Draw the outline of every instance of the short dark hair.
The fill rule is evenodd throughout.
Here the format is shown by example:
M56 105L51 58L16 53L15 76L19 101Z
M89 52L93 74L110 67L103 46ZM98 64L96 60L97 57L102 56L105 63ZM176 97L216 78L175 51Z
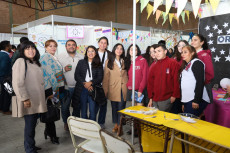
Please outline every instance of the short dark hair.
M10 46L10 41L4 40L5 41L0 42L0 50L5 50L6 48Z
M24 60L29 60L30 64L31 63L35 62L40 68L41 65L39 61L40 57L40 54L34 43L30 41L27 41L23 42L20 46L20 51L19 49L20 57L26 59ZM26 51L24 50L30 48L30 47L35 49L36 50L36 54L33 59L33 61L26 57L24 53Z
M68 41L67 39L65 46L67 46L67 43L70 42L74 42L76 45L77 47L77 44L75 40L71 39L69 39Z
M155 49L160 47L165 50L167 50L166 46L162 44L158 44L158 46L157 44Z
M102 66L99 55L98 56L98 52L95 46L91 45L87 47L85 53L84 60L87 60L88 62L87 50L88 52L89 48L92 48L95 52L96 54L94 58L93 59L92 63L92 67L96 68Z
M16 49L16 46L14 45L11 46L12 49Z
M102 39L105 39L107 41L107 45L109 45L109 42L107 37L104 36L102 37L98 40L98 44Z
M20 43L22 43L26 41L28 41L30 40L26 37L21 37L20 39Z
M165 40L161 40L157 43L160 44L166 45L166 41Z

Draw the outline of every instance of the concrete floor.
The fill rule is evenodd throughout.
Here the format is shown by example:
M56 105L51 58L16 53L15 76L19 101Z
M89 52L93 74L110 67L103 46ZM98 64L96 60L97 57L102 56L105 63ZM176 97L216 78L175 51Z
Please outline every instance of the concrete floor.
M4 115L0 112L0 153L24 153L24 119L22 118L14 118L9 115ZM44 124L39 122L36 128L36 137L35 135L36 146L40 147L43 149L37 152L42 153L74 153L74 149L71 138L69 132L64 131L63 127L63 123L62 120L60 120L56 122L57 135L59 137L60 145L52 144L49 139L45 140L44 137L44 129L45 125ZM111 106L110 101L107 106L108 107L107 111L106 124L105 122L106 129L110 132L112 132L113 125L112 121ZM126 125L123 129L124 129L124 134L122 137L129 141L131 141L131 140L130 136L125 133L130 129L130 126ZM139 142L137 138L135 138L134 142L134 146L133 146L136 151L139 151ZM78 144L84 140L76 136L77 140ZM127 103L127 107L131 105L130 103Z

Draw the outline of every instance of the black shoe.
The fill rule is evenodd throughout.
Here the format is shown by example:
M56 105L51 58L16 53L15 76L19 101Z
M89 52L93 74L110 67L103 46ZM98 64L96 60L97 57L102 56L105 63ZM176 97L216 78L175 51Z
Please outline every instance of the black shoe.
M34 148L37 152L37 150L41 150L42 148L35 146Z
M59 137L52 137L51 140L52 143L55 144L59 144Z

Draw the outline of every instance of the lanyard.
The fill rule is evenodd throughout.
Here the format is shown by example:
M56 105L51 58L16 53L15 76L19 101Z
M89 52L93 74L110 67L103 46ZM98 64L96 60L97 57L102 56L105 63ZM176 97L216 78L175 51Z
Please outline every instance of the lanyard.
M89 67L89 63L87 59L87 67L89 74L90 79L91 77L90 68Z
M106 50L103 55L102 62L102 66L104 64L105 56Z

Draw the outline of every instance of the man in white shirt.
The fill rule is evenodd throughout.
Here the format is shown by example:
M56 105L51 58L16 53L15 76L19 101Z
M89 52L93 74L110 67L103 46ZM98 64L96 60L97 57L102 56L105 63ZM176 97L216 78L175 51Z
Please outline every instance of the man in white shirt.
M70 111L69 108L71 103L73 92L74 94L74 89L76 82L74 78L74 76L75 70L79 60L84 58L83 57L83 56L77 53L76 52L77 45L75 41L71 39L66 42L66 49L67 53L61 54L58 57L58 59L61 64L63 68L64 75L68 86L68 94L66 102L61 104L62 106L61 105L62 116L64 124L64 128L67 132L68 130L67 119L70 115ZM80 106L78 110L74 109L72 113L73 117L74 116L80 117Z

